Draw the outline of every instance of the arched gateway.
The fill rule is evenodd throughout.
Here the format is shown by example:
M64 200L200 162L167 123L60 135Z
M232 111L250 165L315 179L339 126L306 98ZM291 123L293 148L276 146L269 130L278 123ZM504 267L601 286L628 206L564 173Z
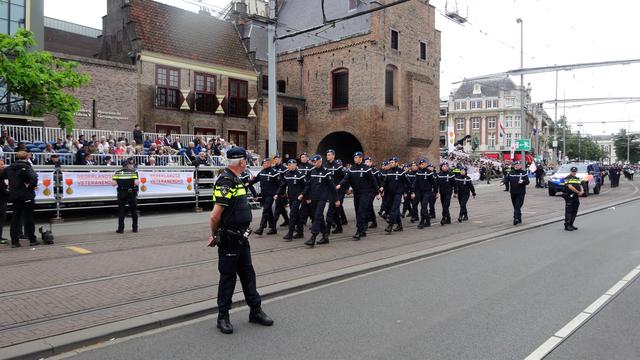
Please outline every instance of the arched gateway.
M320 142L317 149L318 153L324 156L327 150L332 149L336 152L336 159L340 159L345 163L351 163L353 158L353 154L358 151L363 151L363 148L359 140L353 135L347 132L342 131L338 132L335 132L328 135Z

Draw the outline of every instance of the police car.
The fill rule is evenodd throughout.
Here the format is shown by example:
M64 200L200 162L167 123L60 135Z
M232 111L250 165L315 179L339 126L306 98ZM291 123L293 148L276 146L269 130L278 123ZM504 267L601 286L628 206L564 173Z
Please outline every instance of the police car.
M570 169L575 166L578 170L576 176L582 180L582 186L586 197L589 192L589 189L593 189L593 194L599 194L601 185L599 174L599 172L597 178L593 169L593 165L573 163L569 163L561 166L550 178L548 182L548 188L549 196L555 196L557 192L563 193L566 187L562 184L564 180L570 173Z

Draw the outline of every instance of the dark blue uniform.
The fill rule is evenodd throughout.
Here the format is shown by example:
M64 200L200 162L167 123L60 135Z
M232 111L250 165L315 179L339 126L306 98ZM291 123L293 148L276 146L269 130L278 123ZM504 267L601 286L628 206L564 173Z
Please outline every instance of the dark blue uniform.
M402 231L402 225L400 215L400 207L403 195L411 190L411 183L405 172L400 167L396 167L389 170L385 178L383 187L385 192L384 195L390 199L389 217L388 221L389 225L385 231L390 232L392 224L398 224L396 231Z
M300 205L300 216L303 226L306 225L307 220L310 216L309 208L308 204L304 201L302 201ZM298 165L298 171L299 171L306 177L307 177L309 172L314 167L308 162L300 162Z
M358 240L361 236L366 235L366 231L368 227L368 221L373 211L373 200L378 190L379 186L377 179L373 172L372 168L362 163L352 165L352 167L346 171L346 175L340 184L342 190L349 186L353 189L354 200L354 204L356 215L357 230L354 239Z
M529 178L527 172L521 169L519 170L514 169L509 173L508 177L509 181L508 181L512 203L514 210L514 226L522 222L522 218L521 209L523 205L526 193L526 187L529 183Z
M287 226L289 223L289 217L286 210L287 200L283 193L278 193L278 198L275 202L275 209L274 216L276 224L278 220L281 215L282 215L284 221L280 226ZM281 177L288 169L283 163L274 167L278 172Z
M303 194L306 184L306 176L298 170L292 171L288 171L283 174L280 193L286 193L289 200L290 213L289 228L288 233L285 237L286 241L292 239L294 231L296 232L295 238L303 238L303 226L302 219L300 215L301 201L297 198Z
M414 186L414 190L416 194L416 198L420 204L420 221L419 228L431 226L430 225L429 204L432 198L435 199L436 184L435 173L427 168L419 170L416 175Z
M403 204L402 217L406 217L407 212L411 218L411 222L415 222L417 217L417 213L416 200L415 198L412 200L409 193L405 193L403 200ZM416 173L410 170L406 170L406 175L413 188L416 178Z
M579 178L572 175L568 175L564 180L563 183L565 186L565 192L563 196L565 200L565 230L569 231L578 230L574 225L580 203L579 199L579 195L574 192L568 188L568 184L572 186L579 191L583 191L582 186L582 182Z
M250 170L246 170L241 174L240 178L243 183L251 193L254 199L255 198L257 197L257 193L254 187L254 186L249 184L251 179L251 173L248 171Z
M440 196L440 200L442 208L442 214L441 225L447 224L451 224L451 218L449 210L451 198L453 193L455 189L455 175L450 171L445 171L447 172L441 170L437 175L437 192Z
M473 185L472 181L470 177L466 175L458 174L455 179L456 183L456 192L458 197L458 201L460 206L460 210L459 214L458 221L461 222L468 219L467 203L469 199L470 195L476 196L475 189Z
M269 233L276 233L276 221L274 215L273 208L274 196L278 193L281 183L280 174L274 167L270 167L267 169L263 169L258 173L256 177L251 180L248 184L252 185L258 182L260 183L260 188L263 208L261 220L259 228L256 232L256 234L261 235L264 228L268 225L270 229Z
M310 212L312 215L312 226L311 228L312 236L305 244L312 246L314 245L316 236L321 233L323 237L319 244L328 243L328 237L331 224L326 224L324 215L324 211L327 201L333 203L338 200L338 196L334 182L330 171L322 167L312 169L309 173L303 197L305 201L310 200ZM329 217L328 221L333 221Z
M334 233L342 233L342 225L347 223L346 216L343 205L344 200L346 193L346 189L341 188L340 190L337 190L338 196L338 200L340 200L340 207L336 208L334 204L329 204L329 209L327 212L327 216L332 218L331 222L336 226ZM340 161L335 159L332 163L327 161L325 168L330 171L333 179L334 185L338 186L345 176L345 171Z

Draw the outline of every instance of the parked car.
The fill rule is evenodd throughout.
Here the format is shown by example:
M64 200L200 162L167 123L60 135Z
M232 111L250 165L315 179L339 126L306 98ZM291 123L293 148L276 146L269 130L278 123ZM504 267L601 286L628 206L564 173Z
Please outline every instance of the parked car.
M575 166L578 170L576 176L581 179L585 197L589 194L589 190L592 189L594 194L599 194L602 183L602 180L600 168L598 164L569 163L561 166L549 180L548 183L548 191L550 196L555 196L557 192L565 192L565 186L563 183L564 179L570 174L570 169Z

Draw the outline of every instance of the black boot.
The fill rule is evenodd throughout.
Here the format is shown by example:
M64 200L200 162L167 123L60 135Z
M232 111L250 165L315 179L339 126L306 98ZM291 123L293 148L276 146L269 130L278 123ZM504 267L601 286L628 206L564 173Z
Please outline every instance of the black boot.
M265 326L272 326L274 322L269 316L264 313L260 307L256 307L258 308L251 309L249 317L249 322L254 323L256 323Z
M367 236L366 231L360 233L360 237L362 238Z
M220 313L218 316L217 323L217 327L222 333L227 334L232 334L233 332L233 328L230 322L228 313L224 314Z
M443 227L446 223L446 218L443 217L440 222L440 223Z
M354 241L356 241L360 240L361 236L360 237L360 232L356 232L352 237Z
M297 230L293 236L293 239L300 239L304 237L302 229L298 229L300 230Z
M577 230L579 229L572 224L570 225L573 230Z
M424 227L424 220L421 220L418 225L417 228L419 229L423 229Z
M316 243L319 245L328 244L329 242L329 233L327 230L327 232L322 234L322 236L321 240Z
M289 221L287 220L285 220L281 225L280 223L280 227L287 227L289 225Z
M270 235L277 234L277 229L273 228L269 230L266 234L266 235Z
M257 235L262 235L264 230L264 228L262 227L260 227L253 233Z
M338 223L335 228L332 232L332 234L339 234L343 232L342 224Z
M306 241L305 242L304 244L311 247L314 247L316 241L317 233L312 233L311 237Z
M403 231L403 228L402 223L398 223L394 229L391 231L395 232L399 232Z
M467 221L469 219L467 214L464 214L462 218L463 221Z
M293 238L293 232L294 231L290 230L289 231L283 238L284 240L291 241Z
M431 226L430 222L430 218L426 218L424 221L424 227L429 227Z
M572 231L574 230L572 226L571 228L571 225L567 224L565 224L564 230L567 231Z
M449 216L447 216L445 222L447 224L451 224L451 217Z
M373 229L377 228L378 224L377 226L377 221L374 220L371 224L372 225L368 226L369 229Z
M390 234L392 232L393 228L393 224L391 223L389 223L387 227L386 227L384 231Z
M37 246L42 244L39 241L35 240L32 241L31 240L29 246Z
M458 216L460 217L456 220L460 223L462 223L463 219L462 216Z

